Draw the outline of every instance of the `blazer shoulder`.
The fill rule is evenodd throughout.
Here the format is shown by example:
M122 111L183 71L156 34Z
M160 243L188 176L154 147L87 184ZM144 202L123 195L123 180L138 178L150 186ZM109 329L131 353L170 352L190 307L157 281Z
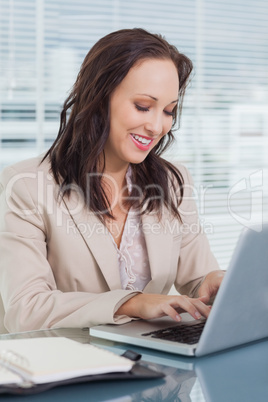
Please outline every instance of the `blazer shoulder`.
M188 168L183 164L179 162L174 162L173 160L172 164L179 172L181 176L183 182L184 192L186 191L187 193L189 192L188 190L192 189L194 185L193 179L191 174ZM174 184L177 189L178 184L174 177L173 178L173 174L169 171L168 175L171 182L173 182L173 186Z
M184 185L192 184L193 182L192 176L189 170L183 163L177 162L173 162L172 164L177 168L181 175L183 179L184 183Z
M20 161L16 163L5 167L0 173L0 180L3 184L4 183L11 178L19 174L24 174L24 175L36 173L39 171L48 174L50 173L50 163L47 159L47 157L43 162L42 160L44 155L39 155L39 156L24 160Z

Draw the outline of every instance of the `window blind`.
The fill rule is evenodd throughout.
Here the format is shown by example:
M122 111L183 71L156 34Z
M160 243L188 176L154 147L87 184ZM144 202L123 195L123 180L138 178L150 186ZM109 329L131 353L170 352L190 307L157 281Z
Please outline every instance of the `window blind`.
M180 0L137 0L133 2L124 0L101 0L97 2L89 0L0 0L0 168L21 159L35 155L47 149L57 134L61 106L77 75L81 62L92 45L102 36L116 29L139 27L162 34L193 60L194 72L185 100L180 129L176 131L176 143L164 156L174 162L182 162L188 166L195 182L194 193L199 209L203 230L207 233L213 250L222 268L227 268L240 231L253 223L260 223L268 217L268 3L263 0Z

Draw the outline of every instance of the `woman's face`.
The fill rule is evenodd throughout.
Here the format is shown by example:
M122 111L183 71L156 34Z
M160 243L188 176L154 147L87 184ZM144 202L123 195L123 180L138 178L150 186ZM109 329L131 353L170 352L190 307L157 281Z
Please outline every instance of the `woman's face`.
M141 163L164 135L168 133L172 126L174 109L178 101L179 80L177 70L174 64L171 60L147 59L131 68L127 75L114 91L111 96L110 103L110 133L104 149L106 166L106 170L115 170L127 167L129 163Z

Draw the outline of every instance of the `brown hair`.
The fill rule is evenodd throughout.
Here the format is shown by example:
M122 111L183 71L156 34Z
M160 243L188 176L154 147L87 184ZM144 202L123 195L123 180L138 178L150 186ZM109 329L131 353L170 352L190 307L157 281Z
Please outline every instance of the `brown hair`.
M70 94L64 103L61 115L60 126L57 138L44 157L50 157L52 172L57 183L61 185L62 191L73 183L79 186L83 193L89 209L94 212L99 214L102 221L105 216L112 217L109 203L101 182L101 175L95 173L104 173L98 171L100 156L104 156L104 146L109 134L110 127L109 104L111 94L126 76L130 69L139 61L146 59L168 59L172 60L177 69L179 77L179 101L174 114L172 129L176 122L178 110L180 116L184 94L192 68L192 62L171 45L160 35L150 33L142 29L135 28L121 30L113 32L102 38L93 46L84 59L79 74ZM178 207L183 194L183 180L179 171L170 163L159 157L175 139L171 129L151 151L142 163L132 166L133 178L133 188L132 199L136 198L135 189L142 189L143 194L138 204L133 202L143 212L160 211L163 201L165 205L169 206L175 216L179 217ZM180 191L179 199L174 204L174 197L170 197L175 188L174 180L178 184ZM90 180L91 186L87 189L87 179L89 174L94 174ZM161 188L163 197L159 199L158 188ZM170 174L173 178L170 182Z

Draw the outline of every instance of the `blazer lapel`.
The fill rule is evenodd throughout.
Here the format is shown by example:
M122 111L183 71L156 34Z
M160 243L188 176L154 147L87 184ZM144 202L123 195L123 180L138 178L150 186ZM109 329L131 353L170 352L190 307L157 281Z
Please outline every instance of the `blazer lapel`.
M147 285L144 290L147 293L161 293L165 287L167 281L169 277L169 273L171 268L171 257L173 242L173 237L171 232L165 224L164 213L163 216L163 220L159 221L156 214L142 215L142 221L144 234L147 247L151 273L151 281Z
M62 202L65 212L69 214L87 247L94 257L108 285L111 290L121 289L121 282L120 278L117 253L108 230L102 222L97 217L94 213L88 211L84 204L82 197L77 194L75 195L72 193L69 198L65 197Z

